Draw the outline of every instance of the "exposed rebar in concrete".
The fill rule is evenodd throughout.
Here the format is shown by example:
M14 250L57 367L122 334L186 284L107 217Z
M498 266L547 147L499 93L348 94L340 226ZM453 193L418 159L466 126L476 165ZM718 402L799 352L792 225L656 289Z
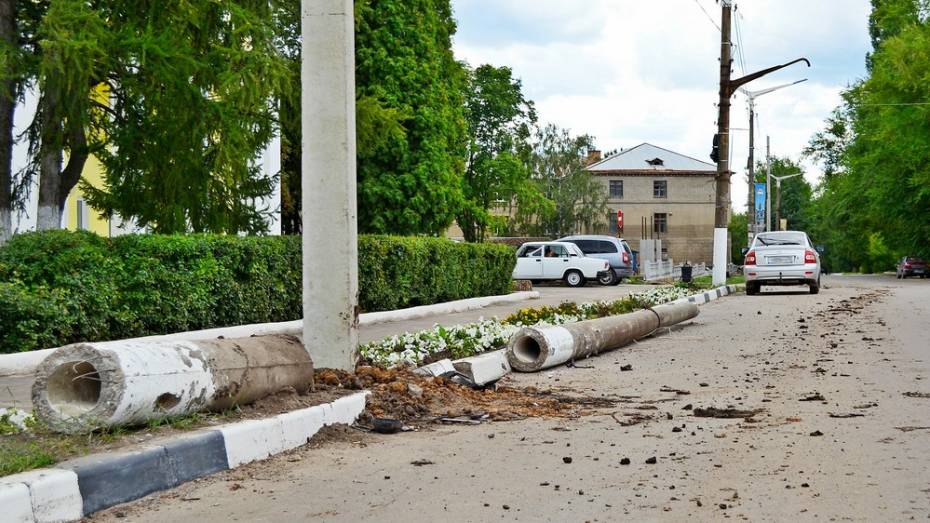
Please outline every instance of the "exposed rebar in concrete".
M570 361L587 357L618 348L655 333L658 329L671 326L696 317L699 312L697 305L689 303L663 305L632 313L590 320L559 326L535 327L524 327L511 338L506 353L512 369L522 372L534 372Z
M221 410L255 401L289 386L303 392L312 386L313 366L299 338L291 336L265 336L239 339L203 341L82 343L58 349L39 365L32 393L36 416L54 430L69 433L83 432L102 427L139 424L154 418L183 415L205 410Z

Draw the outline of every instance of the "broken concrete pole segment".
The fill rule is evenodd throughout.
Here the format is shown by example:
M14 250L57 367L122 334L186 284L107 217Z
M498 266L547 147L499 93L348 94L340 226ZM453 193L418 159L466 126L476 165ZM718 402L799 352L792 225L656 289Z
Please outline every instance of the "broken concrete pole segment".
M499 350L472 357L460 359L453 362L455 370L468 378L476 387L483 387L500 379L511 372L511 368L505 350Z
M284 335L204 341L124 342L82 343L57 349L39 365L32 391L33 404L36 416L54 430L67 433L86 432L100 427L140 424L154 418L183 415L206 410L220 410L253 402L289 386L301 392L310 389L313 381L313 365L299 338Z
M526 327L517 332L510 340L507 351L507 356L512 368L520 372L533 372L565 363L572 360L584 358L621 347L635 340L651 335L660 328L668 327L696 317L700 311L694 303L664 304L642 311L559 326L537 327Z
M455 373L457 372L451 360L447 359L443 359L427 365L418 368L413 371L416 374L428 376L437 377Z

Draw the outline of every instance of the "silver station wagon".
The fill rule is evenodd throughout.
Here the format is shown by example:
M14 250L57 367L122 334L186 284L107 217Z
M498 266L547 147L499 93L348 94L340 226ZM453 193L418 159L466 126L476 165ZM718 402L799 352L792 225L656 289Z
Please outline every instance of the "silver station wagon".
M762 286L799 285L808 285L811 294L819 293L821 268L819 253L805 232L797 231L772 231L758 234L745 254L744 269L746 280L746 291L748 295L758 294Z

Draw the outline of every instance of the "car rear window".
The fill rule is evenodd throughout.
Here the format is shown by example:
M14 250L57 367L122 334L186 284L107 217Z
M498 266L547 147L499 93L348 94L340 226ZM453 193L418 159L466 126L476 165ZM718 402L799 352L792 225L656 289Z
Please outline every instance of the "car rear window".
M804 233L778 233L776 234L760 234L756 239L756 244L764 246L787 245L798 245L807 246L807 242Z

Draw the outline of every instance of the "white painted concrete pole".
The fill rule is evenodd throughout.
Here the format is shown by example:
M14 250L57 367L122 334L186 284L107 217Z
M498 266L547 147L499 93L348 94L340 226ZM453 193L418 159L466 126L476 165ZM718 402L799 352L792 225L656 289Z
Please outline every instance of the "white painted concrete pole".
M715 288L724 285L726 280L726 272L728 265L728 258L727 254L728 246L728 229L724 228L714 228L714 235L713 267L712 278L712 282Z
M358 307L356 168L354 18L353 0L302 0L302 127L303 133L302 186L304 343L316 368L353 370L357 361L358 323Z

